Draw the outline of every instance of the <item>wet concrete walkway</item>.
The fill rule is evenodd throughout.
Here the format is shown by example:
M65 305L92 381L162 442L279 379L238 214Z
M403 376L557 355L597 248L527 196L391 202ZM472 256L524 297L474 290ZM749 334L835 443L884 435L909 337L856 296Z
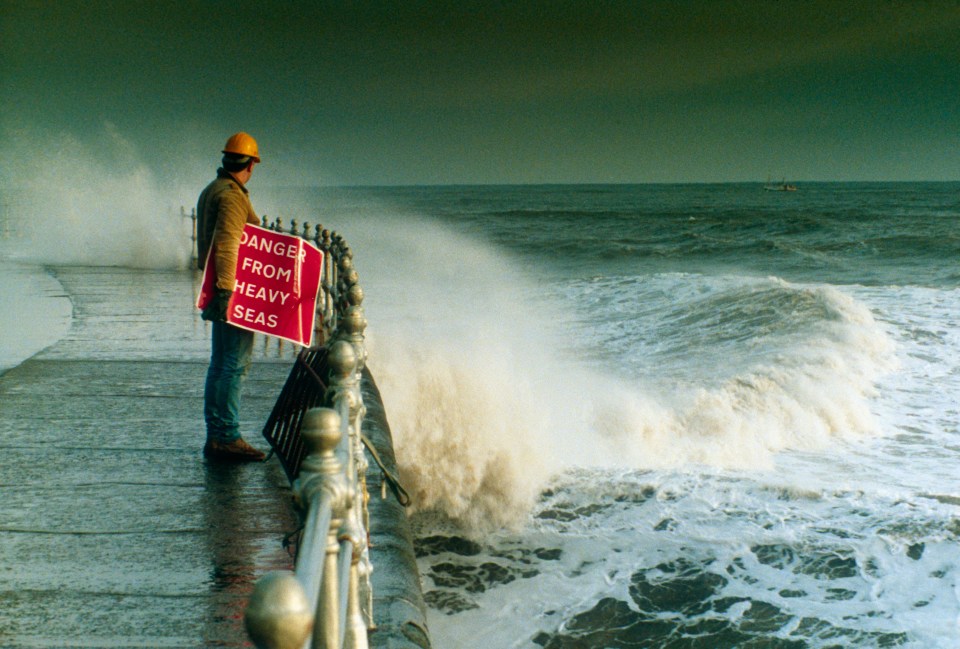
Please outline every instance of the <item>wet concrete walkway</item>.
M103 268L59 268L53 271L73 301L73 324L64 339L0 377L0 647L249 647L242 621L244 605L256 579L274 569L293 569L293 558L282 545L283 536L297 528L286 478L276 458L264 464L226 466L206 462L201 455L204 433L201 411L209 332L191 307L197 280L192 272L137 271ZM253 445L268 450L260 432L292 363L291 351L260 337L244 398L244 434Z

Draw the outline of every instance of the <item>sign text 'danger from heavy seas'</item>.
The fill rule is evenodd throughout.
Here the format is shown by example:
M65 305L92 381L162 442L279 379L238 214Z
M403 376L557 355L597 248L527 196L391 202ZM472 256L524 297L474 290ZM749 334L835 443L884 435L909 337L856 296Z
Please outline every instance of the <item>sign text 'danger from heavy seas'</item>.
M323 252L307 241L297 236L279 233L247 223L241 235L236 271L236 286L228 306L227 322L238 327L288 340L302 346L310 346L312 342L316 302L323 262ZM197 305L201 310L208 305L214 294L216 281L215 254L212 248L205 267L202 285Z

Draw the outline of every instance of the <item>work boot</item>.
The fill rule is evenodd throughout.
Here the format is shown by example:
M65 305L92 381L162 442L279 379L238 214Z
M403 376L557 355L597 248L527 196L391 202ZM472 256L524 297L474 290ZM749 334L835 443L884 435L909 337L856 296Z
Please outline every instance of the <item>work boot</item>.
M210 459L238 462L259 462L265 460L266 454L259 450L253 447L242 438L237 439L229 442L220 442L213 440L208 440L205 445L203 451L204 456Z

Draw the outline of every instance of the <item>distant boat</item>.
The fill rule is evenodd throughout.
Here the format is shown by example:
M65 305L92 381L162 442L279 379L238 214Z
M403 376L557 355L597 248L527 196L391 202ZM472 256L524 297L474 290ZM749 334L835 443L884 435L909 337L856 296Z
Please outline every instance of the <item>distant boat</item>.
M771 184L769 180L764 187L765 190L772 191L784 191L788 192L797 191L796 185L786 183L785 179L778 184Z

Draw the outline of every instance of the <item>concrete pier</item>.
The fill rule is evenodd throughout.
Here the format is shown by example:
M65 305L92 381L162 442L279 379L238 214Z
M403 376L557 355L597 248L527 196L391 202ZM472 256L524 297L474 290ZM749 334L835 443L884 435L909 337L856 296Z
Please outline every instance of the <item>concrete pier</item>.
M200 454L203 443L202 391L209 347L209 331L192 308L198 281L191 271L150 271L104 268L58 268L53 271L73 303L73 324L65 338L0 377L0 599L0 646L7 648L68 647L249 647L241 617L255 580L271 570L292 569L294 559L281 542L298 524L290 504L289 484L278 462L226 466L205 461ZM422 605L415 573L398 576L397 570L408 570L409 538L401 512L389 529L372 525L373 542L387 558L373 557L377 612L399 611L399 617L371 636L371 646L428 646L421 640ZM292 363L291 349L258 337L253 368L248 378L243 405L244 435L252 444L268 450L260 432ZM397 509L385 501L376 504L396 519Z

